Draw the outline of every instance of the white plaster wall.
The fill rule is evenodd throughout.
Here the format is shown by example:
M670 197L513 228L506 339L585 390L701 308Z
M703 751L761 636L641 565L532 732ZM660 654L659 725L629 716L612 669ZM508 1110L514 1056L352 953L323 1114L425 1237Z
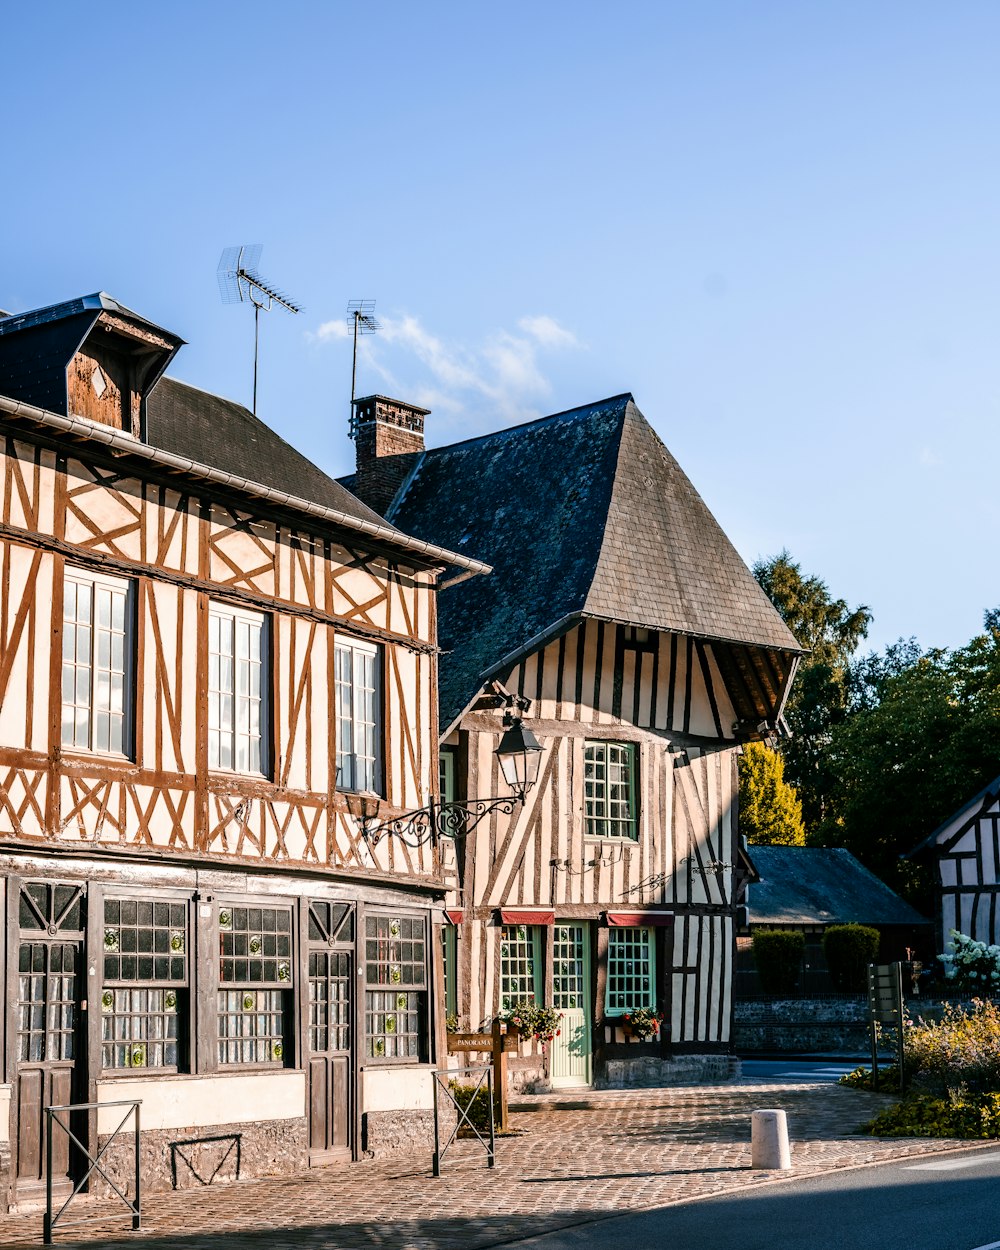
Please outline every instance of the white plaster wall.
M12 1092L12 1086L8 1084L0 1086L0 1145L10 1142L10 1107Z
M428 1069L401 1068L397 1069L368 1069L362 1072L362 1110L369 1111L433 1109L433 1072Z
M104 1103L126 1100L141 1100L140 1117L142 1130L188 1128L298 1118L306 1114L305 1073L285 1071L197 1076L180 1075L138 1080L106 1080L98 1082L98 1102ZM116 1128L126 1108L107 1107L98 1110L98 1133L110 1133Z

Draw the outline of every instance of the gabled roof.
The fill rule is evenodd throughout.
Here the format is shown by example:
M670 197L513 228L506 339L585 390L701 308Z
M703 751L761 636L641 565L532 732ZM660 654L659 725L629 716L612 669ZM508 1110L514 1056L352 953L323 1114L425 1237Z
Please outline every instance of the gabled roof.
M0 393L59 414L68 415L67 367L101 319L118 334L143 341L141 391L148 391L184 342L180 337L147 320L102 291L21 313L0 317Z
M441 720L446 727L465 710L486 675L503 661L506 666L578 617L590 616L665 631L801 654L798 644L682 470L640 412L628 393L479 438L424 453L387 516L406 531L485 560L494 567L493 575L447 592L439 603Z
M946 844L951 842L968 829L983 810L990 809L1000 798L1000 775L992 780L936 828L931 834L912 850L906 854L906 858L914 858L924 851L936 847L946 849Z
M748 886L747 902L750 924L823 925L858 923L880 926L929 924L926 919L864 866L845 848L831 848L751 845L748 849L759 875L759 882Z
M235 475L311 501L358 518L384 525L383 519L241 405L166 376L157 383L146 403L146 440L150 445L224 470Z

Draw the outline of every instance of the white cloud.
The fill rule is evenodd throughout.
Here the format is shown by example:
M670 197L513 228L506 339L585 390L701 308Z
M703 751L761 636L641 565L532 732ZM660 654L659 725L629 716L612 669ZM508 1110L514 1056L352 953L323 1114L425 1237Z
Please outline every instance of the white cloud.
M576 348L580 346L576 337L552 318L546 315L522 317L518 323L520 329L535 339L542 347L555 348Z
M498 330L477 345L445 340L424 326L417 317L406 314L397 317L380 315L380 334L359 339L359 369L372 371L380 378L380 389L437 412L467 418L481 416L495 425L498 420L528 419L539 414L535 406L552 392L541 358L555 352L581 349L577 337L548 315L523 316L517 323L517 330ZM322 343L351 338L344 321L328 321L308 335L310 341Z
M941 466L942 462L936 453L929 447L925 446L920 449L918 459L920 464L925 467L932 468Z
M350 337L350 332L344 320L340 319L323 323L314 331L306 331L307 341L314 342L325 342L346 339Z

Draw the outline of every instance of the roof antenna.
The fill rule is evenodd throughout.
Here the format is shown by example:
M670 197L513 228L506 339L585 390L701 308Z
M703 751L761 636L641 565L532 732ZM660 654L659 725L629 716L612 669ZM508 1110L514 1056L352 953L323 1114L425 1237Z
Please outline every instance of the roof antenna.
M259 314L261 310L269 311L275 303L294 315L301 312L302 308L262 278L257 271L262 245L258 244L246 244L224 248L216 271L222 300L226 304L249 302L253 304L255 312L253 403L252 411L256 417L259 329Z
M347 309L347 327L353 330L353 350L351 396L350 436L356 437L356 421L354 408L356 381L357 347L359 335L376 334L381 328L380 324L374 316L375 300L358 300L349 302Z

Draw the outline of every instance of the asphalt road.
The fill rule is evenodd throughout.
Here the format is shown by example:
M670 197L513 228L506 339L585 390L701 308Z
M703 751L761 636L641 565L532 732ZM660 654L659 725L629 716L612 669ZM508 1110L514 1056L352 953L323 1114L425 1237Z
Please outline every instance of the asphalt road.
M669 1247L673 1250L1000 1250L1000 1151L994 1147L836 1173L820 1178L765 1185L760 1190L611 1219L512 1244L520 1250L636 1250Z
M860 1058L852 1061L834 1060L777 1059L773 1060L753 1059L741 1059L743 1078L773 1080L780 1083L797 1082L834 1082L866 1061Z

